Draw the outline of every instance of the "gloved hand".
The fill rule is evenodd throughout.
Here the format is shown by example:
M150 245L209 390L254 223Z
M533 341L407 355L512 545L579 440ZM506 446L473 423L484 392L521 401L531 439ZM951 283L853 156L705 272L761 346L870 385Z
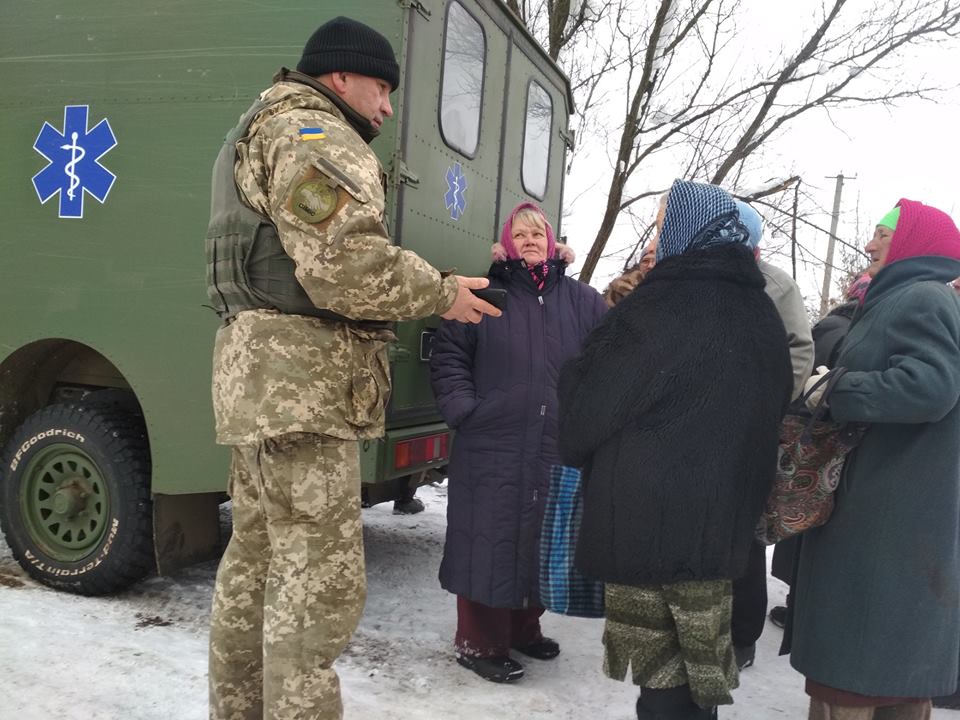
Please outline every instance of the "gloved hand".
M830 369L825 366L818 366L813 374L806 382L804 386L804 393L805 403L808 408L812 410L817 406L829 382L823 379L831 373ZM824 381L814 390L812 389L822 380Z

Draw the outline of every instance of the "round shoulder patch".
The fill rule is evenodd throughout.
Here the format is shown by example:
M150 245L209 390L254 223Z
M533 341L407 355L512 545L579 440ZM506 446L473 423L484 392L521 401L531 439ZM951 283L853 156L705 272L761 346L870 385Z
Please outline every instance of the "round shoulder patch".
M297 186L293 193L291 204L291 210L299 218L307 223L318 223L330 217L336 209L337 201L337 192L324 181L319 179L310 179Z

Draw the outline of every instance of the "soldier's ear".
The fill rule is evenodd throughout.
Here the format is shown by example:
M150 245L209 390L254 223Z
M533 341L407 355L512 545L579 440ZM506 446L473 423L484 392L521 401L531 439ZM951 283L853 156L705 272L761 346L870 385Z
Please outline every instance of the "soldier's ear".
M348 73L340 71L341 72L333 72L329 74L331 87L339 96L346 92L347 86L349 82Z

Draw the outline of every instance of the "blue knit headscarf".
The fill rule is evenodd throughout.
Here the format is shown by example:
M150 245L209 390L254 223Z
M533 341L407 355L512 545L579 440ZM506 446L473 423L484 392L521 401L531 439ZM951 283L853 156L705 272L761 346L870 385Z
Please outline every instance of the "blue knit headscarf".
M734 201L737 207L741 223L744 225L748 232L748 243L751 248L755 249L759 246L763 233L763 222L762 218L756 210L749 204L736 198Z
M749 247L749 233L740 220L736 205L729 194L717 186L680 180L676 180L671 189L657 248L657 261L691 251L728 244L743 244Z

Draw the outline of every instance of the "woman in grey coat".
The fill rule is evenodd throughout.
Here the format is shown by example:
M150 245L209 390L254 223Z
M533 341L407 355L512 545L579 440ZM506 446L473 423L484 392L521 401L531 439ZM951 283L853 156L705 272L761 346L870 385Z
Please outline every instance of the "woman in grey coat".
M960 637L960 382L960 302L949 283L960 271L960 231L946 214L917 202L900 200L893 233L881 225L866 248L873 262L868 271L874 278L844 342L836 364L848 370L828 400L834 420L870 424L865 438L849 459L836 494L836 507L828 523L804 534L796 591L792 665L807 677L811 720L920 720L930 717L929 697L953 693L956 685Z

